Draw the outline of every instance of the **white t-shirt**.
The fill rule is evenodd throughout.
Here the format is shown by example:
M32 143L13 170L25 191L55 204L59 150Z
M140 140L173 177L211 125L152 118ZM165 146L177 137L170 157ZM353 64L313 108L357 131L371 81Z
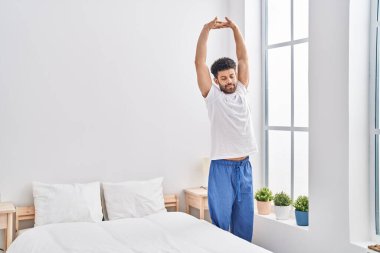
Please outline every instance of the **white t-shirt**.
M253 125L251 117L251 111L247 100L246 99L247 89L242 83L238 81L236 91L231 94L226 94L220 90L219 86L212 84L210 91L205 99L208 111L208 115L211 123L211 160L234 158L247 156L258 151L256 141L254 134Z

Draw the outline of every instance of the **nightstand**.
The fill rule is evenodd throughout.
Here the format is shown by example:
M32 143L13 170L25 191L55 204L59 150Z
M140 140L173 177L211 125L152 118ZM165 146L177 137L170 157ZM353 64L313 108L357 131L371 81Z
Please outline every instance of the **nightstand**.
M6 231L4 238L4 244L5 250L8 248L11 243L13 239L13 213L15 212L15 208L13 204L12 203L2 202L4 203L0 203L0 230L5 229Z
M194 208L199 209L200 215L199 214L200 219L204 219L205 210L208 210L208 204L207 189L202 188L198 187L199 188L195 188L185 189L185 197L186 209L186 213L190 214L190 207Z

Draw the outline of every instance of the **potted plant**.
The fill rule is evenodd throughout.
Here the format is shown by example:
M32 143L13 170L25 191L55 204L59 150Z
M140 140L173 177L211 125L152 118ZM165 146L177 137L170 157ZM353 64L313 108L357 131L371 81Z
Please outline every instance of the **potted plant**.
M289 219L290 215L290 210L292 202L292 200L289 196L289 195L282 191L283 192L275 194L274 199L274 207L275 211L276 219L281 220L285 220Z
M295 207L295 211L296 221L297 225L302 226L308 226L308 218L309 204L308 197L306 196L299 196L296 200L293 205Z
M257 202L258 214L266 215L271 213L271 201L273 200L273 196L272 193L269 188L265 187L262 188L256 191L255 196L255 198Z

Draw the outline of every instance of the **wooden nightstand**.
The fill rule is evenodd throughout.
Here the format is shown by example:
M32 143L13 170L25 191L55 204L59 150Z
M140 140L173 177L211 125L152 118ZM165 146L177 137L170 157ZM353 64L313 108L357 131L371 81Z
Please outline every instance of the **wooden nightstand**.
M185 195L186 209L186 213L190 214L190 207L196 208L199 209L200 215L200 219L204 219L204 216L205 210L208 210L208 204L207 189L202 188L198 187L198 188L185 189Z
M4 238L4 244L5 250L8 248L11 243L13 239L13 213L15 212L15 208L13 204L12 203L2 202L4 203L0 203L0 229L6 229L6 232Z

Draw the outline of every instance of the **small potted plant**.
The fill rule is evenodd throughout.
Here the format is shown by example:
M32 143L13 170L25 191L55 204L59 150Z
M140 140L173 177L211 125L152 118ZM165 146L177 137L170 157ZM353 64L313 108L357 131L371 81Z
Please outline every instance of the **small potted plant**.
M290 210L292 202L292 200L289 196L289 195L282 191L283 192L275 194L274 199L274 207L276 218L276 219L281 220L285 220L289 219L290 215Z
M262 188L256 191L255 196L255 198L257 201L258 214L266 215L271 213L271 201L273 200L273 196L272 193L269 188L265 187Z
M307 196L299 196L296 200L293 205L295 209L296 223L300 226L308 226L309 223L308 220L309 203L308 198Z

